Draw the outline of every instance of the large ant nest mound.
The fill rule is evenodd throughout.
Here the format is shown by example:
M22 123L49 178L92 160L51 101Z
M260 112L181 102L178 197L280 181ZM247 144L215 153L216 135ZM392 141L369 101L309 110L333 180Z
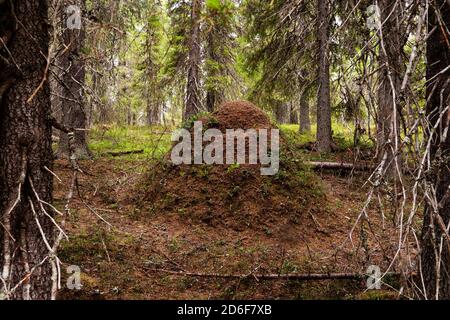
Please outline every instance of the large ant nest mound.
M144 182L145 193L143 205L151 214L166 215L194 224L205 224L216 227L220 226L240 230L249 228L269 232L280 225L294 225L303 226L311 222L307 215L319 208L323 197L316 176L305 167L286 147L281 136L280 141L280 161L278 173L271 175L261 175L261 164L226 164L174 165L170 160L171 151L163 162L151 169ZM242 101L224 103L216 112L202 117L198 121L202 121L203 129L216 128L225 134L225 129L266 129L270 133L274 128L268 116L260 109L251 103ZM189 128L191 135L193 130Z
M223 104L212 116L217 120L218 128L223 131L227 129L240 129L263 128L270 129L272 126L269 118L263 111L250 102L244 101L234 101Z

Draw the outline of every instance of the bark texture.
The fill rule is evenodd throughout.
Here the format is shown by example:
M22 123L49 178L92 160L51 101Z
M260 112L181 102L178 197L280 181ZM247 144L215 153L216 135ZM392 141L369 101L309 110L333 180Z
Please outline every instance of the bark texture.
M444 230L450 221L450 134L445 131L450 129L450 112L442 113L450 104L450 71L441 72L450 65L450 47L448 30L450 30L450 3L445 0L437 0L432 2L428 14L428 30L430 31L437 27L427 41L427 113L432 127L440 121L438 129L433 136L431 154L432 161L428 176L429 182L436 190L436 201L438 205L427 204L425 211L422 236L422 250L421 254L423 274L427 292L427 299L450 299L450 244L448 238L448 231ZM442 244L442 254L438 254ZM428 138L432 133L428 131Z
M42 201L52 202L52 176L45 168L52 169L51 127L48 120L51 114L49 85L47 80L48 68L46 58L49 46L49 33L47 20L48 8L47 0L0 1L0 14L6 23L0 24L0 34L4 43L0 42L0 54L7 59L0 59L1 85L8 81L9 85L2 95L0 111L0 269L1 274L0 291L7 294L9 299L50 299L52 290L52 267L46 258L49 252L38 227L37 219L51 246L54 233L54 228L49 218L44 215L32 186ZM25 279L12 293L11 289ZM36 215L32 212L34 207Z

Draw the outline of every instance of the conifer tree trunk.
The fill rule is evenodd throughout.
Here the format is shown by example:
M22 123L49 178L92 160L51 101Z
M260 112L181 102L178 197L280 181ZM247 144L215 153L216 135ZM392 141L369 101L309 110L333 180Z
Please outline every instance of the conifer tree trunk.
M215 108L215 107L218 103L218 100L216 88L211 87L207 89L206 98L206 108L208 112L213 112ZM207 35L208 54L208 58L212 60L212 61L216 61L217 59L214 48L215 47L214 40L214 36L213 32L209 32L208 37ZM214 74L209 75L214 77Z
M440 73L450 65L450 45L448 41L450 36L447 32L450 28L450 3L445 0L435 0L430 3L428 15L428 31L435 30L427 40L427 87L426 91L427 97L427 114L430 121L430 129L440 121L438 129L432 138L431 156L432 160L429 170L428 182L435 188L437 205L432 205L428 202L425 211L422 234L422 250L421 254L423 274L427 292L427 299L450 299L450 254L447 236L449 232L443 229L450 223L450 134L445 130L450 130L450 112L444 110L450 106L450 70ZM442 19L440 24L435 9L439 12ZM432 133L428 130L428 139ZM439 256L441 261L437 263Z
M290 107L290 124L298 124L299 122L299 111L295 104L292 102L289 103Z
M2 280L0 284L0 294L11 299L48 299L52 297L52 270L50 262L53 258L48 256L49 252L40 229L45 235L51 247L55 229L49 218L43 214L36 193L42 201L52 203L52 175L44 168L52 169L51 126L48 121L51 115L50 94L48 79L48 67L46 59L49 49L48 0L18 0L0 2L0 16L8 22L0 25L0 36L4 41L0 45L0 54L8 60L0 59L0 87L8 80L8 85L1 98L0 113L0 273ZM27 277L14 292L9 291ZM47 210L51 216L53 211Z
M290 123L290 106L289 104L284 102L280 102L277 106L275 112L277 123L282 124Z
M194 115L200 111L200 92L199 81L201 57L200 38L200 22L201 4L201 0L192 0L191 7L191 26L189 42L189 48L188 75L186 93L185 109L184 112L183 119L187 119Z
M76 156L80 159L93 157L87 145L86 130L85 132L87 119L85 98L84 94L85 76L85 62L82 56L82 49L85 37L84 22L82 21L80 29L69 29L65 23L69 17L65 11L69 4L75 5L82 10L85 6L85 0L77 0L72 2L64 1L61 6L62 15L66 18L62 19L63 25L63 43L66 50L59 58L59 64L63 71L61 88L60 93L62 97L62 122L66 127L80 129L75 131L74 143ZM59 158L69 158L69 139L67 133L60 132L60 140L57 154Z
M318 81L319 87L317 103L317 134L318 150L321 152L327 152L331 151L332 138L331 117L330 92L330 78L329 43L329 5L328 0L318 0L318 45L319 55L318 53L319 62Z
M311 131L310 114L310 109L308 95L308 89L310 88L305 88L301 94L300 99L300 125L299 129L301 133L308 133Z
M399 21L401 18L401 9L399 3L389 0L380 0L379 2L382 26L380 30L380 37L379 60L380 69L379 76L377 124L377 135L378 155L380 162L384 155L387 151L387 157L385 157L385 167L389 166L388 171L392 174L395 168L392 163L394 155L392 150L396 140L400 135L400 115L398 101L398 95L400 91L404 66L401 52L403 51L403 43Z

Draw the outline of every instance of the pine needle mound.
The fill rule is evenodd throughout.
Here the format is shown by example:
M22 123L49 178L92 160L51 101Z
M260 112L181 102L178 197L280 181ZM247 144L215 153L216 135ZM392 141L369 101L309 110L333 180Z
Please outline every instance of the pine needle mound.
M193 224L206 224L211 226L231 228L238 231L250 228L268 233L280 226L291 225L305 225L304 221L310 219L308 214L322 207L323 195L317 177L297 159L280 136L280 168L278 174L271 176L261 176L260 165L225 165L173 165L170 161L170 152L163 162L151 169L141 187L146 190L142 200L142 207L152 214L165 215ZM224 134L226 129L248 129L252 128L267 129L274 129L268 116L260 109L251 103L243 101L224 103L216 112L199 119L205 128L219 128Z
M218 127L223 133L227 129L237 129L266 128L268 129L272 127L270 120L262 110L250 102L244 101L234 101L222 104L214 114L213 112L213 117L217 119Z

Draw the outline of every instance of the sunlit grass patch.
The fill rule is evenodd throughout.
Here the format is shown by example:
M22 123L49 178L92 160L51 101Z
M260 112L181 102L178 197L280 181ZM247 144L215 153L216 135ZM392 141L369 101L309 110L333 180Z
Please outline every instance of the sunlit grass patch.
M137 154L124 155L123 158L134 159L152 158L159 159L170 149L171 143L171 135L172 131L170 128L161 126L113 126L109 127L99 126L95 126L90 130L89 141L89 146L95 157L108 157L110 152L117 152L136 151L143 150L143 153Z
M333 121L332 128L333 136L333 140L337 145L341 149L345 149L350 148L354 146L354 126L353 124L338 122L340 121ZM300 145L316 141L316 135L317 125L312 123L310 132L304 133L299 133L299 125L295 124L283 124L279 126L281 130L288 138L296 140L292 142ZM362 135L359 142L359 146L363 148L370 148L373 146L373 142L369 139L368 135Z

